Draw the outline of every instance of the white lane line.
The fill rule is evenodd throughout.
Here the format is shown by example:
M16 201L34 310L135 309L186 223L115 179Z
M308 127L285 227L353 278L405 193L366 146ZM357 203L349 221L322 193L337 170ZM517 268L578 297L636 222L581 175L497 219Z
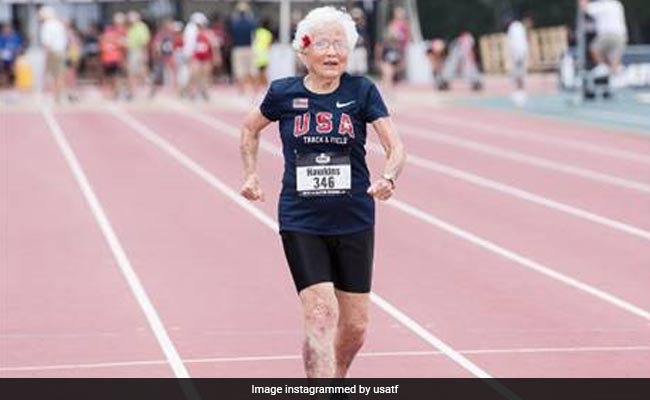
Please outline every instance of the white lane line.
M76 180L100 229L116 260L119 268L144 314L168 362L177 378L189 378L189 374L183 363L158 314L131 263L90 183L82 167L57 121L47 107L41 107L42 114L57 144Z
M577 207L568 205L503 183L485 178L481 176L462 171L409 153L408 162L419 167L446 175L472 184L490 189L558 211L601 225L650 241L650 232L634 226L615 220L598 215ZM383 150L380 145L373 143L369 143L369 147L374 153L383 154Z
M276 222L261 210L254 206L225 184L215 176L171 144L142 123L123 111L111 106L109 109L115 117L123 122L143 137L173 158L186 168L200 177L224 195L229 198L273 231L278 232L279 228ZM481 378L491 378L489 374L453 349L432 335L418 323L408 317L382 298L372 292L371 298L373 302L400 322L418 336L429 343L455 361L474 375Z
M558 147L564 147L579 151L632 161L646 164L650 164L650 156L630 151L613 149L608 147L598 145L588 142L589 137L585 141L570 139L553 137L546 134L532 132L522 129L517 129L505 127L495 127L491 125L478 123L470 121L436 113L436 115L426 119L431 122L441 122L463 127L473 129L472 133L484 134L491 134L521 140L554 145Z
M650 313L642 308L597 288L580 281L570 276L561 273L514 252L507 249L435 217L417 208L399 200L393 199L386 202L390 205L426 223L436 227L486 250L503 257L522 266L591 295L617 307L650 321Z
M551 160L540 157L532 156L526 154L476 142L421 128L416 126L400 123L400 132L406 135L420 138L428 141L432 141L470 150L481 153L510 160L544 169L563 173L602 183L608 184L645 193L650 193L650 185L616 176L569 164L556 162Z
M650 321L650 313L642 308L567 275L561 273L529 259L515 252L511 251L435 217L406 203L393 199L385 203L394 207L420 220L491 252L501 256L522 266L591 295L610 304ZM231 137L236 128L223 122L208 125L228 130ZM276 148L271 153L277 155L281 154L279 147L269 143L261 148ZM201 114L200 120L206 121L219 120ZM184 112L188 116L193 117L194 113Z
M493 349L478 349L458 350L458 353L468 355L491 355L542 354L557 354L623 352L632 352L637 353L650 352L650 346L594 346L590 347L565 347L515 348ZM18 372L55 370L112 368L165 365L167 360L142 360L140 361L132 361L92 363L65 364L0 367L0 372ZM211 357L184 359L184 364L236 363L241 362L252 362L301 360L300 354L290 355L249 356L227 357ZM367 358L411 357L434 356L445 356L444 352L438 351L425 350L423 351L395 351L373 352L360 352L356 357Z

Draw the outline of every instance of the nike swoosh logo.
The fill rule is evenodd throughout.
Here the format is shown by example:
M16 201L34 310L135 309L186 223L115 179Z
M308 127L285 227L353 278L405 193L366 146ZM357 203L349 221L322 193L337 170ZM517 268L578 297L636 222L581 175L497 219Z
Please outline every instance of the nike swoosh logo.
M336 107L338 108L342 108L350 105L354 103L355 103L354 99L353 101L349 101L344 103L336 102Z

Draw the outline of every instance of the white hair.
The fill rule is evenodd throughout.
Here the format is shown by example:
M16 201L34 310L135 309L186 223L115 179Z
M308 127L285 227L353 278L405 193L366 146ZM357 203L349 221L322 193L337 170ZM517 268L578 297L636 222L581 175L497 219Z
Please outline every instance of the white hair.
M338 23L343 29L345 33L350 51L354 48L358 39L358 34L355 23L350 15L346 11L337 9L331 6L324 6L312 10L298 23L294 39L292 43L293 48L297 51L301 51L305 49L303 38L306 35L310 35L316 29L329 26L333 23Z
M199 12L195 12L191 15L190 19L190 23L191 22L198 25L208 25L208 20L204 13Z
M39 9L38 13L39 17L44 20L48 19L52 19L56 18L56 12L54 8L50 6L43 6Z

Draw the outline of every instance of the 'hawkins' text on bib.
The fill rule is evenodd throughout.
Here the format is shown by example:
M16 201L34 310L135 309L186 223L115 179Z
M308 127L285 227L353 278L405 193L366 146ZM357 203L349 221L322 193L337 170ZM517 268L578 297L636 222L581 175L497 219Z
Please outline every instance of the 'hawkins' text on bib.
M331 153L314 153L300 154L296 155L296 188L298 195L303 197L324 196L341 195L348 194L351 188L351 168L349 155L340 153Z

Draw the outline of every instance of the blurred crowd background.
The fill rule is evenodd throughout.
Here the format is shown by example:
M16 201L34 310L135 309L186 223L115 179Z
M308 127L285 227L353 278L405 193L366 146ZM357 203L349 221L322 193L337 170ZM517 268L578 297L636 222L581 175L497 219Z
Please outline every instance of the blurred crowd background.
M449 90L454 79L463 77L474 90L482 90L484 74L505 74L512 70L512 32L507 32L514 21L519 22L525 31L526 71L558 73L560 86L572 86L573 67L565 67L575 55L577 0L402 0L312 1L271 0L253 1L185 0L0 0L0 54L2 58L0 86L25 91L47 89L59 101L78 101L80 85L97 85L108 99L129 100L137 96L153 97L162 89L190 99L209 99L211 86L233 84L243 96L256 98L271 79L302 72L290 46L296 23L313 7L328 4L346 8L356 21L361 38L350 58L350 73L375 75L387 91L400 82L433 84L437 90ZM640 66L626 75L626 85L649 85L650 2L646 0L623 0L628 32L625 63Z

